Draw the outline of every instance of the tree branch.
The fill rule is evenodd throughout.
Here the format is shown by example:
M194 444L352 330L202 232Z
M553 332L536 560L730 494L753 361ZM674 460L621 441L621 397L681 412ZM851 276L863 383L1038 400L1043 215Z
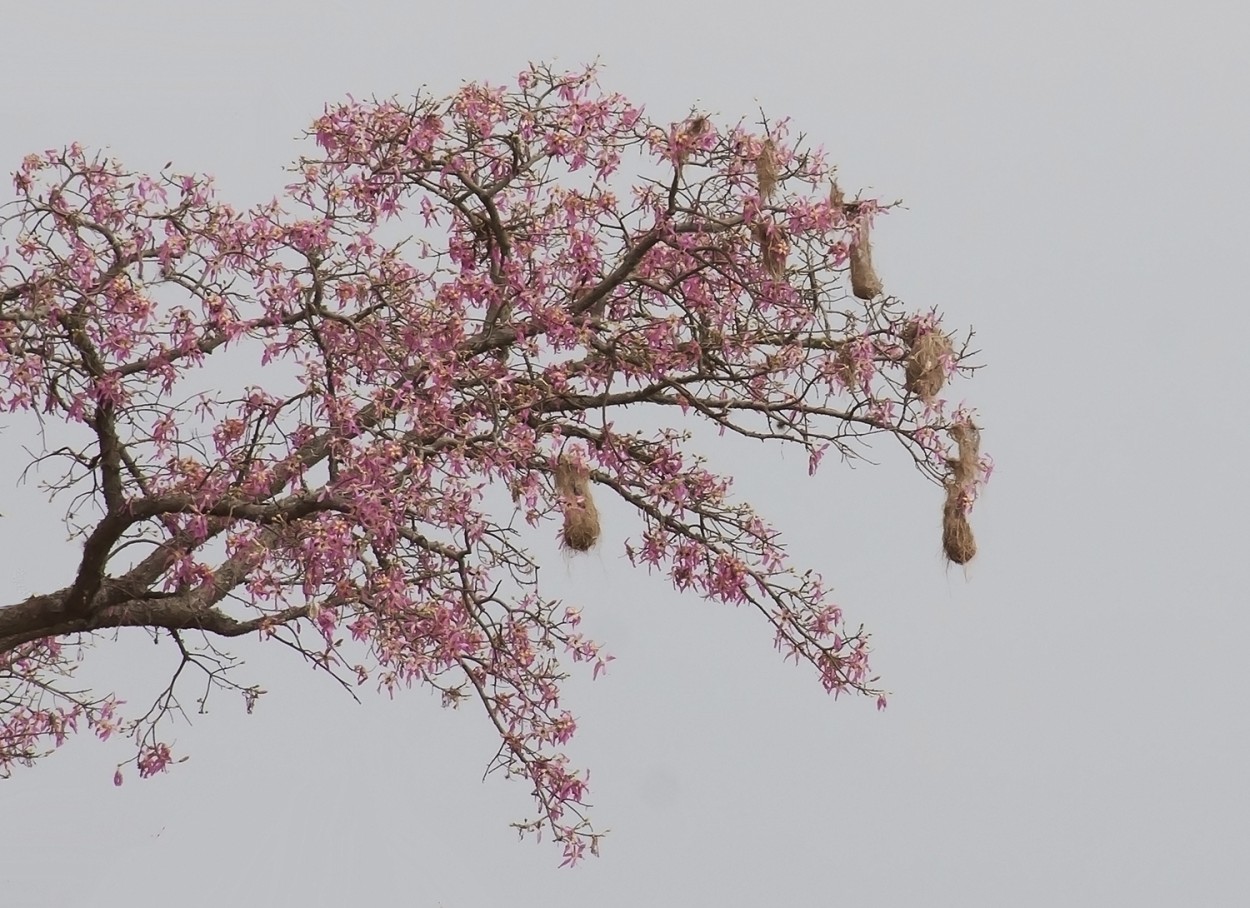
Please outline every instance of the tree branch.
M70 619L36 629L0 636L0 653L7 652L23 644L42 638L120 627L152 627L173 630L197 629L225 637L237 637L263 628L285 624L309 616L308 606L291 607L278 612L240 621L215 608L202 609L195 594L185 596L132 600L120 605L100 609L88 617ZM5 610L3 627L16 623L7 612L33 612L36 606L47 606L34 600L46 600L54 597L33 597L25 602Z

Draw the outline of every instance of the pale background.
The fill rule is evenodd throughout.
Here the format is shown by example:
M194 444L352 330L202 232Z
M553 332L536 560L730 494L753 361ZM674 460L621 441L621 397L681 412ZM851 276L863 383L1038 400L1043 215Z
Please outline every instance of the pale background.
M426 3L216 3L5 3L0 167L11 172L24 153L79 140L137 167L210 171L240 208L278 192L298 134L329 99L453 89L463 79L511 80L527 59L605 63L602 81L670 120L697 102L723 117L787 114L840 164L844 183L909 205L879 222L877 260L888 288L918 307L941 306L953 326L976 325L988 370L953 391L980 409L998 473L973 517L982 552L966 576L939 558L939 494L886 448L879 467L829 467L808 481L800 458L729 446L717 459L788 538L797 562L825 572L851 620L868 623L892 705L828 700L811 674L782 663L756 615L682 598L623 564L618 543L633 528L612 523L598 553L570 564L553 554L547 588L584 603L589 629L619 657L604 680L570 688L582 724L573 757L591 768L597 822L612 829L602 858L559 872L557 849L516 842L506 823L530 809L524 785L479 779L493 742L480 713L443 711L424 692L357 705L276 650L252 649L249 669L272 692L249 718L229 699L176 737L190 761L155 781L110 784L121 750L81 737L43 764L0 784L0 906L545 905L1217 906L1250 904L1249 739L1245 570L1247 305L1241 256L1247 239L1247 16L1241 3L1080 2ZM15 476L23 424L6 416L0 442L0 602L65 585L75 552L54 517ZM120 684L167 667L168 649L101 649L98 673Z

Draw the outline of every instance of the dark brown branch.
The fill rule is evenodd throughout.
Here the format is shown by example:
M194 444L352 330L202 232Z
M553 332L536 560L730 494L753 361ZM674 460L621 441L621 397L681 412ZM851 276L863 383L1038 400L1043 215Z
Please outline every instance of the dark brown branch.
M193 596L139 599L101 609L89 616L69 619L50 624L36 621L38 628L0 636L0 654L26 643L43 638L119 627L152 627L173 630L197 629L225 637L236 637L267 627L285 624L309 616L308 606L293 607L274 613L243 621L238 620L215 608L204 609ZM46 607L46 601L55 597L33 597L25 602L5 610L0 628L14 622L10 620L35 605Z
M146 519L167 514L192 513L235 520L246 520L261 524L296 521L315 513L330 511L347 511L351 507L348 503L332 496L318 496L316 492L289 497L281 501L268 504L260 504L245 500L223 499L208 507L198 506L190 495L175 495L154 497L135 502L130 509L135 519Z
M84 545L83 554L74 582L62 601L61 609L64 614L81 618L88 614L104 580L104 570L115 544L134 521L127 513L113 512L106 515L91 533ZM7 617L7 609L0 612L0 619Z

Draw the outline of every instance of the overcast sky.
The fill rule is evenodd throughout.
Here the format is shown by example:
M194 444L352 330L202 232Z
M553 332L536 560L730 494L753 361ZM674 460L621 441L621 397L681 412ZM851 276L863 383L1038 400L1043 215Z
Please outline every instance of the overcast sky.
M241 208L279 193L300 132L330 99L454 89L462 80L510 81L528 60L603 61L602 84L673 120L696 104L731 122L765 108L828 149L848 190L866 189L909 206L878 221L873 252L887 288L919 309L938 305L953 326L975 326L987 369L951 392L979 410L997 473L973 516L981 553L966 574L940 559L940 493L883 446L878 467L829 465L810 480L800 459L727 443L713 459L786 535L796 562L824 572L849 617L874 632L875 666L893 695L889 709L825 696L811 673L781 662L760 616L682 597L626 565L619 545L632 528L608 518L603 546L571 563L548 548L547 590L584 604L587 629L618 657L605 679L570 687L581 727L572 755L590 769L596 822L612 830L601 858L561 872L554 847L517 841L507 824L530 810L524 785L480 777L494 745L481 713L444 711L424 691L359 705L273 648L247 647L252 673L270 692L250 718L226 700L176 737L191 760L158 779L112 787L113 764L129 754L83 736L43 763L0 784L0 904L7 906L529 905L1236 906L1250 893L1250 685L1247 681L1245 402L1250 317L1241 258L1247 238L1248 14L1235 2L869 3L487 2L318 4L119 2L10 4L4 15L5 75L0 95L0 169L12 171L25 153L78 140L140 168L212 172L223 198ZM9 419L0 441L0 603L67 584L78 548L18 473L24 424ZM101 647L93 673L120 684L160 672L168 648Z

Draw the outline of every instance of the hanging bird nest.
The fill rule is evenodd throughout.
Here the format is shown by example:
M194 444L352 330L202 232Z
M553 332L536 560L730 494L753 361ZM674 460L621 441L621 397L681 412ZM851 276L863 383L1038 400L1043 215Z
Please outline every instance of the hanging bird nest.
M835 372L848 389L854 389L859 385L860 371L851 347L850 342L843 342L839 347L836 357Z
M906 377L904 386L906 390L917 395L926 402L931 402L941 391L946 381L949 358L954 354L950 338L935 328L921 328L911 325L899 335L910 347L906 362Z
M790 245L783 229L771 220L761 220L756 223L754 230L756 240L760 248L761 262L764 269L774 281L784 279Z
M845 214L844 207L845 198L843 192L835 180L830 181L829 205L832 210L844 215Z
M963 566L976 556L976 543L967 515L973 499L980 470L980 430L969 417L947 430L957 446L957 455L947 460L950 472L946 480L946 498L943 509L943 549L949 561Z
M756 171L760 197L764 199L771 199L777 186L779 178L779 171L776 146L771 138L765 140L755 162Z
M685 122L677 132L676 137L678 148L678 164L684 164L690 153L702 135L707 132L710 127L710 122L706 116L699 115Z
M949 433L957 446L957 456L949 460L952 478L963 488L974 482L980 469L980 430L970 419L950 427Z
M583 465L577 464L565 455L561 455L554 472L554 481L564 518L561 541L564 548L585 553L597 543L601 530L598 512L591 493L588 469Z
M943 548L946 556L950 562L964 566L975 557L977 549L975 539L966 512L967 508L965 495L959 483L950 482L947 486L947 496L943 511Z
M872 300L883 292L883 285L873 266L869 229L866 223L861 223L858 229L858 234L851 244L850 253L850 270L853 294L858 298L864 300Z

